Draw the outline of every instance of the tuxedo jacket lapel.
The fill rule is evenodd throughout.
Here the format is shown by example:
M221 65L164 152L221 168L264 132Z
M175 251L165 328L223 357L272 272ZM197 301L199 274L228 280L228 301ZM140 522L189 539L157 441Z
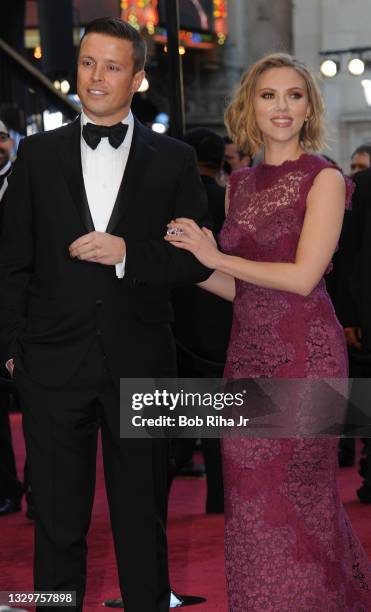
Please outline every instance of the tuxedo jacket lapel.
M94 226L87 199L83 177L81 159L81 131L80 116L67 126L65 131L61 135L59 146L59 152L61 160L62 169L73 201L77 209L83 224L88 232L94 231Z
M137 194L140 184L139 176L144 172L150 157L155 153L155 149L149 140L145 130L135 118L133 136L129 156L112 213L106 231L108 233L112 233L118 224L122 219L127 209L132 203Z

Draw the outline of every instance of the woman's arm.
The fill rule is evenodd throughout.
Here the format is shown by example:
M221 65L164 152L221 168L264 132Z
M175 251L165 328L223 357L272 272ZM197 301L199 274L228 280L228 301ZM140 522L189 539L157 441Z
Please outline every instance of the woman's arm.
M306 296L315 288L322 277L331 259L339 238L344 214L345 194L345 181L338 170L327 168L318 174L308 195L307 208L294 263L276 263L256 262L220 253L210 242L208 230L198 228L196 224L186 219L178 219L172 224L183 230L183 234L176 237L172 236L167 238L176 246L190 251L206 266L247 282L263 287L291 292Z
M205 281L198 284L198 286L224 299L232 302L235 297L235 281L234 277L228 274L218 271L214 271L212 275Z

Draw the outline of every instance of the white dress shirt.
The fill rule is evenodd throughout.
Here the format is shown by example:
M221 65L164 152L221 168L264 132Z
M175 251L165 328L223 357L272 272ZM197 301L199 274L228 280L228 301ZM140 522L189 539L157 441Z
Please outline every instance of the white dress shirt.
M0 177L6 175L8 174L11 168L11 161L9 160L1 170L0 168ZM0 202L6 190L7 186L7 177L5 176L5 178L0 189Z
M96 149L89 147L81 134L81 156L83 176L86 194L95 230L101 232L105 232L112 213L127 162L132 141L134 126L134 120L131 110L121 123L128 124L128 129L124 142L116 149L110 145L108 137L102 138ZM125 271L125 257L123 261L116 265L116 274L118 278L123 278ZM81 117L81 128L88 122L95 123L82 112Z

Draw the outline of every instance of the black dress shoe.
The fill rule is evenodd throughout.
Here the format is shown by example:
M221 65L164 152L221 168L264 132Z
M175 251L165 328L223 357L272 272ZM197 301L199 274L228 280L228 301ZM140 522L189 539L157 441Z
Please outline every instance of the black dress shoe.
M367 486L364 483L357 491L357 495L358 497L361 502L367 504L371 504L371 488Z
M172 598L170 606L171 608L175 608L191 606L203 603L207 600L205 598L197 596L187 595L178 595L172 591Z
M195 596L179 595L173 591L171 591L171 595L170 608L177 608L195 605L206 602L206 598ZM123 608L123 601L119 599L114 600L107 600L103 602L103 606L111 608Z
M2 516L13 513L21 511L21 498L17 497L15 498L9 498L1 499L0 502L0 516Z

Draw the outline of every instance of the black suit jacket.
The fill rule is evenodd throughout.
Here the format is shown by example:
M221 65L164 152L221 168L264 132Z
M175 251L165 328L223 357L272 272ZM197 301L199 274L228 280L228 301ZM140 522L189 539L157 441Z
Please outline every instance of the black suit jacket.
M173 327L178 346L178 353L179 375L184 376L203 376L221 375L226 358L226 354L230 333L232 318L232 304L225 300L196 286L179 288L173 291L173 304L175 312L175 321ZM206 191L209 212L213 223L213 227L216 235L220 234L225 218L225 188L219 186L213 178L206 176L200 176ZM209 362L216 363L214 367Z
M345 327L358 326L362 328L362 344L365 352L371 352L371 169L357 173L353 178L356 186L352 201L352 210L347 214L339 251L339 258L335 271L336 275L337 291L335 299L335 305L340 320Z
M177 285L190 284L206 279L210 273L190 254L174 247L163 240L168 222L178 216L191 217L201 224L207 223L207 208L193 150L185 144L155 133L135 121L133 140L125 172L107 231L124 238L127 246L126 273L123 279L116 278L115 267L70 259L68 248L73 241L94 229L85 193L81 165L80 142L80 119L54 131L32 136L22 141L4 202L4 216L0 249L0 358L3 362L14 356L16 367L25 370L30 377L49 386L61 385L72 377L97 334L101 339L113 378L170 375L174 373L174 348L169 323L172 319L170 288Z

